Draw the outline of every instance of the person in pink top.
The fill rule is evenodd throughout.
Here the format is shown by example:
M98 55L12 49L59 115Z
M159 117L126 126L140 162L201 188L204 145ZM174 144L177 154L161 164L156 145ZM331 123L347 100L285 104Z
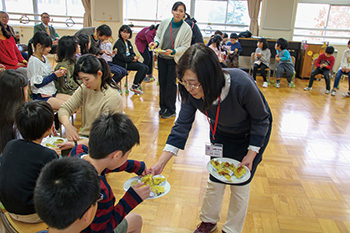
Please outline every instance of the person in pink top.
M224 62L223 55L221 52L221 45L220 45L222 40L223 40L221 36L220 35L216 35L213 37L213 41L212 44L209 45L209 49L210 48L214 51L217 56L222 67L225 68L227 67L225 63L224 64L223 60Z
M135 43L137 48L144 60L143 63L149 67L149 71L146 75L144 82L147 82L154 81L154 78L152 77L153 65L153 52L148 49L148 47L149 43L153 42L155 36L158 28L159 24L155 25L151 25L150 27L146 27L141 30L137 35L135 39Z

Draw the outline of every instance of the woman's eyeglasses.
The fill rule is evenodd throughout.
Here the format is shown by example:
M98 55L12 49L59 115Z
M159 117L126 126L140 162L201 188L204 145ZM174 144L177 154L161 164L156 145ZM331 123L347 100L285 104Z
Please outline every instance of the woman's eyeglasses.
M179 83L185 87L185 88L190 89L198 89L199 88L201 84L195 84L197 85L187 83L183 81L179 80L178 79L178 83Z

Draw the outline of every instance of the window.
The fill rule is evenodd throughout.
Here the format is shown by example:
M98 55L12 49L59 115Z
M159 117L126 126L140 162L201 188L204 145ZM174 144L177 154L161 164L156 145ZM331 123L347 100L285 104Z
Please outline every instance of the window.
M186 12L196 19L198 26L202 29L204 37L210 35L216 30L221 30L227 32L240 32L248 29L250 21L247 4L247 0L183 0L186 6ZM174 2L173 0L147 0L149 1L141 0L124 0L124 23L132 23L135 27L140 29L160 21L166 18L172 17L171 12L171 8Z
M293 40L304 40L317 42L321 42L326 41L330 42L347 43L348 39L350 36L350 5L333 5L329 4L307 3L298 3L298 5L295 23L294 34Z
M7 11L10 16L10 23L13 24L17 23L21 25L23 24L28 25L32 25L36 24L40 22L40 13L46 12L50 14L51 18L50 25L57 27L65 28L70 27L76 29L82 28L83 22L83 16L85 11L83 6L81 0L17 0L1 0L5 5L1 5L2 9Z

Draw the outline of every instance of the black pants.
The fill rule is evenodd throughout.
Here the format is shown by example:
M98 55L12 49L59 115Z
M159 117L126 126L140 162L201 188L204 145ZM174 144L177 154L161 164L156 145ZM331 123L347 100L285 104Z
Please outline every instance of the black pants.
M147 65L149 70L148 70L147 74L150 75L152 75L153 69L153 52L148 50L148 48L146 48L142 54L141 52L141 55L143 58L144 59L143 64Z
M176 108L175 107L177 88L176 81L176 70L175 72L176 65L175 61L172 59L166 59L160 58L158 55L158 65L159 87L159 103L161 111L166 111L171 113L175 113Z
M326 89L329 90L330 90L330 80L329 73L330 75L330 70L329 70L325 68L323 68L317 67L316 69L312 71L311 76L309 82L309 87L312 87L314 80L316 75L321 74L324 76L325 81L326 85Z
M260 71L262 76L264 80L265 83L267 81L266 76L267 75L266 68L267 68L269 67L264 64L265 63L260 63L260 65L255 63L254 66L253 72L253 76L254 80L256 80L256 76L258 68L260 68Z
M137 61L135 62L133 62L127 63L126 69L129 70L137 71L136 75L135 75L133 83L134 85L138 85L141 84L141 83L145 77L148 71L148 67L144 64Z

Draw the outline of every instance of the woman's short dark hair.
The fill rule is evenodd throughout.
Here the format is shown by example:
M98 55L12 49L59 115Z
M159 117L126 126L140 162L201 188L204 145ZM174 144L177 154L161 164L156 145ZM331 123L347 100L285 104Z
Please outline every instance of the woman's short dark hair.
M184 8L185 13L186 11L186 6L183 2L179 1L178 1L174 3L172 7L172 11L176 11L178 8L178 7L182 5Z
M93 205L95 206L100 196L100 180L96 170L92 164L85 160L75 157L66 157L61 159L56 159L45 165L38 178L34 192L34 202L36 210L39 216L49 227L61 230L65 229L72 225L83 213Z
M44 48L51 47L52 45L52 39L46 32L40 31L38 32L36 32L31 40L29 40L28 46L28 50L29 58L33 53L33 52L35 49L37 44L41 44Z
M196 74L199 82L202 86L204 95L203 102L203 110L208 109L212 104L219 96L225 84L224 76L225 72L223 71L220 63L217 56L213 50L203 44L194 44L188 49L186 51L179 61L177 68L177 76L181 81L183 77L186 70L190 70ZM179 91L183 104L187 101L189 93L183 85L179 85Z
M100 25L100 26L96 28L96 31L99 36L105 36L109 37L112 36L112 32L111 28L107 25L105 24L104 24Z
M101 91L107 88L107 84L108 85L114 88L117 88L114 82L112 81L111 76L111 72L109 67L105 60L102 58L98 58L94 55L90 54L85 54L80 57L77 61L74 71L74 80L80 87L81 83L80 81L79 83L79 72L81 72L94 75L96 78L99 70L100 71L102 72L101 83L101 88L100 86Z
M15 122L17 127L23 138L23 139L31 141L39 139L44 135L44 133L52 127L54 118L54 113L52 109L51 105L44 101L35 100L23 104L17 111L15 115Z
M268 43L266 39L267 38L260 38L259 37L258 42L264 43L263 44L262 50L264 50L268 48Z
M288 41L287 40L283 38L279 38L276 42L277 46L282 46L280 47L281 49L282 50L286 49L288 45Z
M82 55L85 54L89 53L89 50L88 45L90 42L90 37L88 35L84 34L79 34L78 38L80 47L80 52Z
M71 64L74 63L75 63L76 58L75 54L76 50L76 47L79 45L78 40L75 36L64 36L58 41L57 54L57 62L61 62L64 60L68 60Z
M129 39L133 38L132 37L132 31L130 26L128 25L122 25L119 30L118 33L119 38L122 39L121 32L131 33L130 34Z
M102 159L114 152L118 150L122 151L124 154L132 148L135 144L139 144L139 133L136 127L133 123L128 116L118 113L103 114L94 121L92 125L90 134L89 139L89 154L92 158L97 159Z
M0 155L4 148L9 141L16 138L16 131L14 126L15 118L15 113L19 106L20 106L25 102L24 87L28 86L28 79L19 72L15 70L5 70L0 73Z

